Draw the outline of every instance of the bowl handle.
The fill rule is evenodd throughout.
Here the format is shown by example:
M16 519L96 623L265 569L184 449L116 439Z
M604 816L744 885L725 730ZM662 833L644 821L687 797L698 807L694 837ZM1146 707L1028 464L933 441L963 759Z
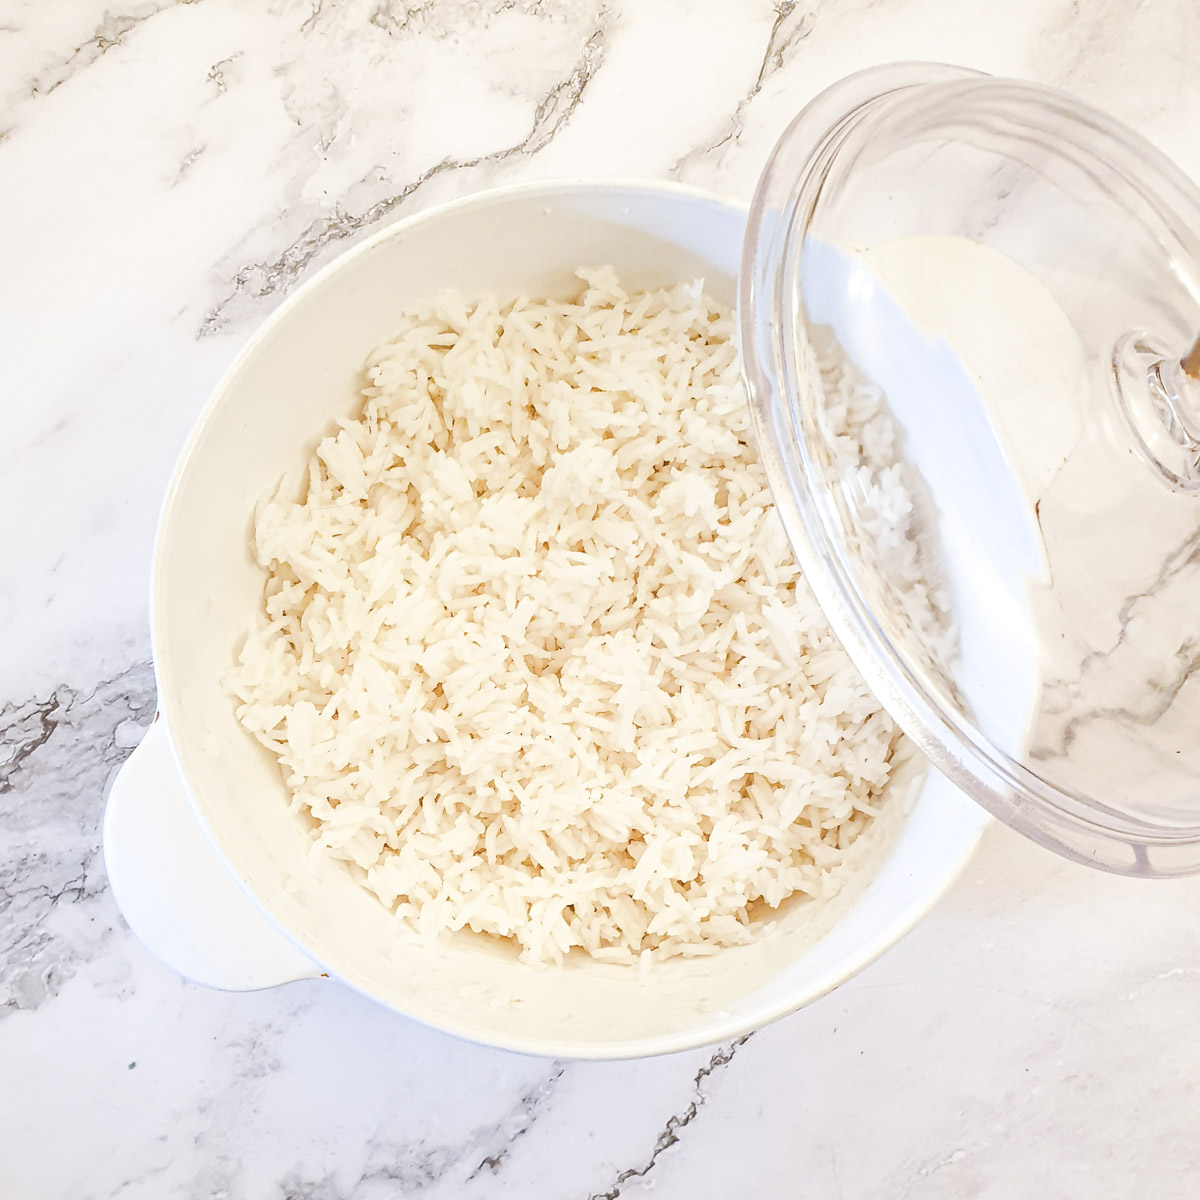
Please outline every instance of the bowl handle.
M204 986L233 991L254 990L321 975L321 969L298 949L262 914L217 855L191 806L175 763L165 722L158 717L116 775L109 788L103 826L104 855L109 880L119 909L134 933L156 958L183 976Z

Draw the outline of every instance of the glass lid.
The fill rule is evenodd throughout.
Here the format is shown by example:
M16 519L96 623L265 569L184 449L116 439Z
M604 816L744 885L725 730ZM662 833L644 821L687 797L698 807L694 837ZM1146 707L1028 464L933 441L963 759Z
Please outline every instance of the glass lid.
M780 512L818 600L876 695L940 770L1007 824L1070 857L1129 875L1176 875L1200 870L1200 235L1200 192L1158 152L1115 120L1052 90L927 63L868 70L832 87L804 110L781 139L759 185L748 228L740 301L742 349L760 445Z

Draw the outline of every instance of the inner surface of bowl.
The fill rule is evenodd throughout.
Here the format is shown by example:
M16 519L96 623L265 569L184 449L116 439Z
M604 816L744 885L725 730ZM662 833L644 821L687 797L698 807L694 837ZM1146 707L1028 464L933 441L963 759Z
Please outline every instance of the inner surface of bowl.
M757 942L705 958L655 964L649 972L573 958L563 969L523 965L507 947L467 933L424 948L403 935L395 918L338 862L313 858L301 818L288 812L288 795L275 760L239 726L222 679L261 605L264 578L251 553L251 521L259 498L308 457L336 418L351 415L359 403L368 352L393 335L405 307L448 286L469 296L566 295L576 290L575 267L612 265L627 288L663 286L700 277L716 300L732 306L746 213L736 204L678 186L582 182L532 185L486 193L395 224L337 260L282 306L247 346L216 391L181 460L160 524L154 595L154 641L162 710L191 799L220 856L271 919L330 972L407 1015L475 1040L531 1052L584 1057L616 1057L681 1049L738 1034L794 1009L844 980L894 943L929 908L970 855L986 818L938 775L926 777L917 800L893 838L876 837L862 852L877 859L830 905L796 904ZM909 789L912 767L891 786Z

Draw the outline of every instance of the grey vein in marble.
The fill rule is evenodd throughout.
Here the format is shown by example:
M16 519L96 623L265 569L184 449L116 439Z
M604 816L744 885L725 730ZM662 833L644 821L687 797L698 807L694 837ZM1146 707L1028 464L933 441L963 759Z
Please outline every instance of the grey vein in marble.
M9 705L0 710L0 906L0 1018L17 1009L35 1008L53 995L73 973L76 962L94 956L112 931L109 908L94 929L63 919L63 908L87 908L108 889L99 844L106 781L138 738L136 727L148 724L154 713L155 695L152 668L141 663L84 691L61 687L52 696Z
M707 1098L703 1083L711 1076L732 1062L739 1048L746 1044L753 1035L748 1034L717 1049L708 1062L695 1075L693 1081L693 1095L684 1108L670 1117L656 1139L652 1151L645 1161L639 1165L621 1170L607 1190L590 1194L587 1200L617 1200L628 1182L645 1180L656 1167L662 1154L680 1141L679 1133L696 1119Z
M1170 673L1164 678L1158 678L1147 692L1124 705L1093 708L1073 714L1063 727L1059 745L1048 750L1038 748L1037 757L1044 759L1068 756L1084 726L1105 721L1117 721L1127 725L1146 727L1155 725L1169 712L1200 664L1200 642L1189 638L1172 657Z
M301 24L299 28L302 33L306 31L314 25L323 13L325 0L314 0L310 14Z
M215 334L226 326L229 306L241 296L255 300L286 293L318 255L329 246L364 232L400 207L433 179L500 163L518 157L532 157L551 143L571 118L603 62L606 49L607 5L602 4L595 22L569 72L538 99L529 131L519 141L494 151L463 158L447 157L431 166L399 190L379 200L360 213L347 212L338 204L331 215L317 219L273 261L246 265L234 275L232 291L206 314L197 331L198 339Z
M207 80L213 84L219 94L224 94L228 89L225 72L236 61L241 58L243 52L239 51L226 57L213 64L208 73Z
M515 1142L528 1133L554 1096L556 1084L563 1078L566 1066L556 1063L547 1075L522 1094L513 1106L499 1121L476 1128L464 1138L452 1143L415 1145L398 1139L394 1141L377 1140L372 1147L370 1160L348 1194L342 1191L331 1177L308 1177L297 1171L280 1182L287 1199L342 1200L379 1186L395 1185L399 1194L421 1191L443 1182L469 1182L485 1174L494 1176L500 1172ZM477 1155L481 1156L474 1168L466 1172L467 1164Z
M502 13L515 11L531 15L539 15L544 7L540 0L437 0L422 0L416 3L379 0L368 19L374 25L393 36L405 34L431 34L435 36L446 36L454 26L466 19L473 23L486 25L490 19ZM311 20L319 16L325 0L318 0Z
M1186 568L1200 564L1200 529L1186 537L1176 549L1169 553L1154 578L1142 589L1128 596L1117 611L1118 633L1111 645L1103 649L1093 649L1081 661L1079 672L1081 677L1100 662L1110 657L1125 645L1131 622L1144 604L1152 600Z
M1156 574L1144 587L1126 597L1116 612L1116 635L1108 646L1089 648L1072 677L1054 681L1045 687L1031 755L1042 761L1069 758L1083 729L1108 721L1141 728L1154 727L1172 708L1200 666L1200 640L1185 635L1175 619L1180 601L1175 597L1176 612L1160 610L1159 600L1171 601L1170 588L1180 588L1190 599L1200 595L1200 530L1190 534L1168 554ZM1181 636L1176 650L1164 660L1155 662L1153 674L1142 650L1131 645L1130 634L1137 624L1175 628ZM1119 695L1120 703L1104 702Z
M781 0L776 5L774 19L756 78L737 104L732 114L713 138L691 149L671 166L671 175L677 178L686 177L697 164L737 139L742 131L747 110L770 78L785 67L795 50L812 32L816 18L813 10L800 8L795 0Z
M561 1064L557 1064L546 1078L539 1081L521 1097L517 1107L521 1116L514 1124L506 1143L497 1150L484 1156L468 1177L468 1182L485 1173L497 1174L510 1154L514 1143L529 1132L541 1111L553 1097L555 1086L562 1077L566 1068Z
M91 37L77 45L64 59L44 69L28 85L28 93L34 97L49 95L77 74L97 61L111 50L124 44L129 34L160 13L177 6L198 4L202 0L166 0L162 3L142 4L133 12L107 12Z

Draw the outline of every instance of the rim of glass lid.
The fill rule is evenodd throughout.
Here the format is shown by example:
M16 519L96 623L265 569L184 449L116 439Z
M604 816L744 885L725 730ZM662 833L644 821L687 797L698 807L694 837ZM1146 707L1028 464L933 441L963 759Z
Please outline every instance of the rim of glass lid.
M1128 876L1167 877L1200 872L1200 827L1164 827L1112 809L1092 797L1051 784L993 746L966 714L934 693L897 653L857 585L852 555L842 541L832 497L808 481L821 478L803 431L803 304L800 284L803 239L839 147L866 113L905 90L972 83L1031 99L1118 142L1146 173L1132 183L1145 203L1165 199L1167 213L1200 212L1197 190L1178 168L1137 135L1106 115L1051 88L994 78L978 71L942 64L913 62L866 69L829 87L804 108L778 141L757 186L748 221L738 296L742 356L760 452L779 513L812 590L836 633L879 701L938 769L985 809L1032 840L1073 860ZM1145 178L1153 180L1154 193L1142 185Z

